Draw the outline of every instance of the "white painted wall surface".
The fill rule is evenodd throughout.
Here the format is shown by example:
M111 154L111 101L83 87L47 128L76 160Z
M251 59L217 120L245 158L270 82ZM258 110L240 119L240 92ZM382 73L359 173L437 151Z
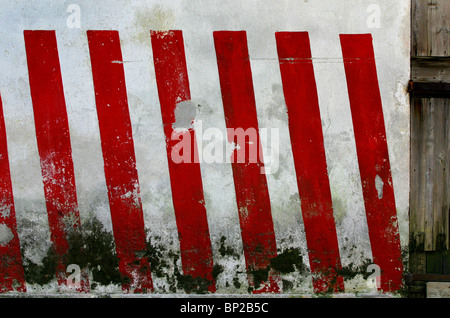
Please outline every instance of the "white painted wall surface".
M202 106L196 118L204 128L215 127L226 132L212 32L219 30L245 30L247 34L259 124L260 128L279 128L279 169L267 177L278 249L300 248L305 265L309 263L287 124L287 118L274 35L276 31L309 31L319 99L328 169L340 250L343 265L359 265L371 255L348 96L339 36L345 33L372 33L384 114L402 246L406 248L408 239L409 173L409 103L406 88L409 77L409 1L367 0L301 0L258 0L236 1L227 0L119 1L43 1L0 0L0 87L6 123L11 171L19 234L25 257L39 263L50 243L47 217L36 140L23 35L23 30L56 30L70 130L81 223L96 216L108 230L112 230L105 181L86 30L118 30L120 34L129 105L141 191L145 224L151 236L161 237L166 249L178 252L179 246L172 202L164 138L150 42L150 30L183 30L192 101ZM231 166L227 163L201 164L208 219L215 262L225 267L217 282L217 293L247 293L244 258L221 257L219 250L221 237L226 236L226 243L241 254L242 247ZM290 293L308 294L312 292L311 278L288 275L283 278L294 283ZM364 279L359 276L346 282L346 292L370 292ZM71 3L80 7L80 27L69 28L72 12L66 12ZM168 282L163 278L154 277L155 293L168 293ZM54 292L57 288L55 283L44 286L29 285L29 292ZM109 286L98 290L120 292L120 286ZM231 283L235 276L243 286L238 290Z

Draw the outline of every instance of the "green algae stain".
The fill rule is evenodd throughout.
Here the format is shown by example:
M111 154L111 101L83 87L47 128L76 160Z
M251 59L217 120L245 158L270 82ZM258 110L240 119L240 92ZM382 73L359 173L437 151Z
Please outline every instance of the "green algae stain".
M276 271L285 274L293 272L297 270L300 273L305 273L307 270L307 268L303 262L303 258L299 249L289 248L284 251L278 255L274 258L270 260L271 267Z
M66 253L61 256L56 252L55 248L52 244L43 258L40 265L22 256L24 260L24 270L25 278L28 283L35 284L44 285L50 282L55 278L60 264L77 264L81 268L90 272L95 282L92 287L94 288L97 284L106 285L111 284L122 284L128 280L121 275L118 269L119 260L115 252L115 245L113 235L109 232L103 229L102 224L95 218L83 225L83 229L73 229L68 232L67 239L69 247Z

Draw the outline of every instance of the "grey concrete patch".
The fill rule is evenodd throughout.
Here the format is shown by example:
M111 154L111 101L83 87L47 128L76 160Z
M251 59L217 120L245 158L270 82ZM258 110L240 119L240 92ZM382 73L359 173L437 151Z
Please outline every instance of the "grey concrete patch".
M192 124L192 122L196 116L197 112L197 108L195 104L193 102L189 101L182 101L177 104L175 111L175 117L176 121L172 125L174 129L191 128Z

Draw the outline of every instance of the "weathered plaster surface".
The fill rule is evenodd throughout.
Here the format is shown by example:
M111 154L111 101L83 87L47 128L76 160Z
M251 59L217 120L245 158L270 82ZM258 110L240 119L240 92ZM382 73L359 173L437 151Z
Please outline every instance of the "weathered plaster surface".
M302 274L298 267L282 275L287 293L312 293L311 277L306 274L309 268L307 249L287 125L287 119L274 37L275 31L309 31L321 113L327 162L340 250L343 265L354 270L346 280L347 293L368 291L363 272L371 255L350 111L339 39L340 33L372 33L384 113L402 245L406 246L408 237L409 149L409 108L406 87L409 76L409 1L368 0L352 1L333 0L323 1L230 1L83 1L16 1L2 1L0 13L0 89L4 109L19 236L25 262L41 264L49 248L49 233L34 126L23 36L23 30L43 29L56 30L70 129L79 207L82 225L96 217L108 232L112 231L104 173L88 48L85 30L113 29L120 32L128 97L145 223L149 238L165 261L160 278L154 275L155 293L184 293L183 287L176 284L181 268L177 232L172 202L166 152L153 64L149 30L179 29L183 31L192 100L187 106L198 105L195 113L189 106L180 113L182 119L195 115L194 128L201 122L203 131L212 126L226 132L212 33L217 30L246 30L260 128L279 128L279 144L277 149L267 149L279 153L279 167L276 172L267 176L277 243L280 253L293 248L302 255ZM231 167L224 163L201 164L206 207L215 262L222 269L217 277L218 293L248 293L248 288ZM81 10L81 28L67 28L68 4L77 3ZM365 10L372 2L381 6L380 28L369 28L366 23L369 13ZM58 289L55 282L44 285L29 283L28 292L52 292ZM120 285L97 286L99 292L120 292ZM0 244L10 237L8 229L0 226Z

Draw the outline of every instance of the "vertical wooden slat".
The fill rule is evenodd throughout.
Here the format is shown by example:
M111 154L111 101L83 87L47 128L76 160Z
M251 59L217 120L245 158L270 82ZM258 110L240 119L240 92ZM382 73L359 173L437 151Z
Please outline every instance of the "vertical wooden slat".
M428 99L424 109L425 137L425 185L425 230L424 228L425 236L425 251L434 251L433 244L433 189L434 171L433 167L434 139L434 106Z
M444 211L445 219L444 221L446 233L446 248L450 250L450 99L445 99L444 126L444 133L446 137L445 142L446 140L446 149L445 151L446 157L444 169L445 171L444 193L445 201L445 207Z
M420 136L420 147L418 150L420 151L419 172L419 187L420 191L419 196L419 204L418 206L420 231L423 234L421 239L422 241L422 250L425 251L425 226L426 204L426 198L425 194L426 186L426 167L427 169L426 160L426 131L427 127L426 122L426 117L427 99L422 98L424 99L420 99L420 104L417 106L421 108L421 130L418 132Z
M443 254L440 252L427 252L426 265L427 271L426 269L427 274L441 274L443 271Z
M449 31L450 33L450 15L449 17L450 9L450 0L428 0L428 40L427 55L432 56L448 56L450 52Z
M439 8L436 0L429 0L427 5L428 5L426 13L427 13L427 22L426 29L427 35L426 33L427 38L426 45L426 56L432 56L438 52L438 48L434 41L434 37L436 33L436 24L434 20L438 19L439 15Z
M414 98L412 102L411 123L411 190L410 235L414 250L434 251L447 249L449 240L449 167L449 100L442 98Z
M411 52L412 56L427 56L427 45L428 31L427 33L428 16L427 1L421 0L412 0L412 18L411 23L412 39L412 48Z
M449 39L450 25L450 1L446 0L412 0L412 18L411 22L412 36L412 48L411 52L412 56L450 56L450 43Z
M441 250L445 247L444 243L446 240L445 222L446 218L444 214L445 206L444 188L445 186L445 163L446 157L445 126L445 99L439 98L430 100L434 107L434 127L433 131L434 137L433 170L433 193L431 198L433 202L433 250Z
M450 274L450 251L448 250L447 250L443 252L442 267L442 274Z
M412 48L411 52L412 56L450 56L450 43L449 39L450 25L450 1L446 0L413 0L411 10L412 14L411 19L412 43Z
M419 251L423 250L424 242L424 218L425 214L424 211L422 189L424 183L423 180L424 175L423 171L424 167L423 162L423 152L424 144L422 141L424 135L423 132L423 114L422 99L417 98L412 101L411 122L411 155L410 159L411 165L411 184L410 189L411 193L410 214L410 234L412 251Z

